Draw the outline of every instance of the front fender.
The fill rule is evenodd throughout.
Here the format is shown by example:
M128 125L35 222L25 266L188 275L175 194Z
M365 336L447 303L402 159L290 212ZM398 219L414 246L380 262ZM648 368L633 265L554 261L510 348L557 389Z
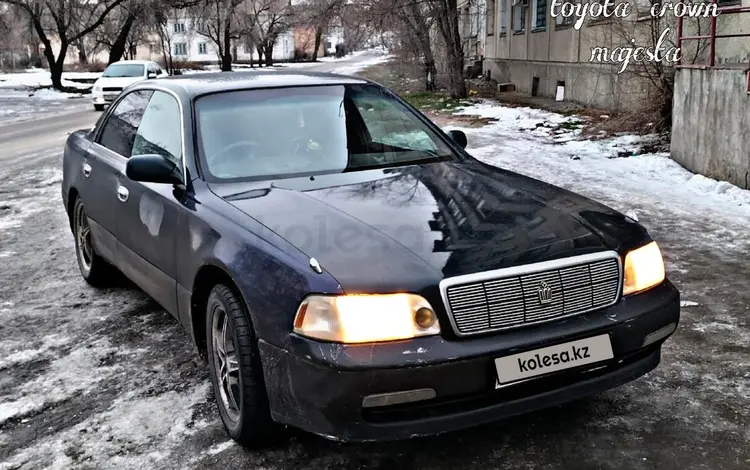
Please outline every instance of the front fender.
M310 267L308 258L280 237L266 229L245 214L206 191L202 195L206 202L192 205L179 222L180 232L186 235L178 239L178 252L187 254L178 258L178 289L181 293L180 319L185 326L192 325L194 316L203 312L190 312L191 302L186 302L185 296L191 297L198 287L196 283L201 271L208 266L220 269L230 278L241 295L250 313L250 319L260 339L280 347L286 347L296 311L301 300L310 292L341 293L341 288L336 280L327 272L317 273Z

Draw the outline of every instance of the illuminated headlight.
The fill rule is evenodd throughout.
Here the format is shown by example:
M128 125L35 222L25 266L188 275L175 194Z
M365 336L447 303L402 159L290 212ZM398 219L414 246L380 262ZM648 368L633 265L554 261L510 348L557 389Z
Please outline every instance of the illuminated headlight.
M307 297L298 308L294 323L294 332L300 335L319 340L344 343L358 343L392 341L439 334L440 328L435 312L430 305L423 297L413 294L400 293L377 295L345 295L335 296L315 295Z
M652 242L642 247L628 252L625 258L624 271L623 295L627 295L641 292L657 285L663 282L665 278L665 269L663 260L659 249L656 242Z

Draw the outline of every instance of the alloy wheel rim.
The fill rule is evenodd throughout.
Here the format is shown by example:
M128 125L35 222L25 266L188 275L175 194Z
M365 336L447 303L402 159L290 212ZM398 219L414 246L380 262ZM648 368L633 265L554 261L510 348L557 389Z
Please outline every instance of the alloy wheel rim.
M79 205L76 215L76 233L79 259L81 263L86 271L90 270L93 257L93 250L91 240L91 233L87 218L86 213L82 205Z
M240 414L240 399L239 366L237 351L234 343L232 327L229 323L227 314L221 306L215 306L212 323L212 337L214 361L214 370L219 388L219 397L229 419L233 422L237 422Z

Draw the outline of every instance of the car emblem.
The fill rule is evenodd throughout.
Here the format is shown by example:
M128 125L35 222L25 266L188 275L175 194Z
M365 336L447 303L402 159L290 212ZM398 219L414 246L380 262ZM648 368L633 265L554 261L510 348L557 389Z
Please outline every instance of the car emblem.
M545 281L541 281L539 285L537 293L538 293L539 303L542 305L550 304L552 301L552 290Z

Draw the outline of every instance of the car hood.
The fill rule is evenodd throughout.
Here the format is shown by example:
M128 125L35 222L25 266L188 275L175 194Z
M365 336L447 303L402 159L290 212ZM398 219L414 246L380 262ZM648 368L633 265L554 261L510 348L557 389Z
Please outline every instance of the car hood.
M620 251L644 242L649 236L640 225L607 207L568 191L510 172L478 163L438 163L397 168L278 180L274 182L211 185L214 192L288 241L308 256L316 258L324 268L338 280L346 291L401 290L418 291L442 278L612 249Z
M139 81L144 80L145 77L101 77L96 81L94 86L107 87L118 87L123 88L131 84Z

